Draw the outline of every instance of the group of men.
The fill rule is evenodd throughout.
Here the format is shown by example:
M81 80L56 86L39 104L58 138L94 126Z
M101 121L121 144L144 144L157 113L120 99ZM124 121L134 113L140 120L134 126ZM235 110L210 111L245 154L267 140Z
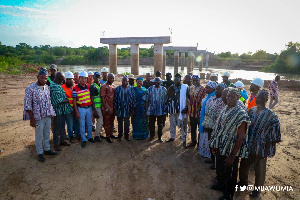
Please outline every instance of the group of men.
M60 151L62 146L69 146L71 143L66 142L65 125L67 123L67 132L70 141L81 140L81 147L85 148L87 140L92 143L100 142L105 138L107 142L112 143L112 139L116 138L121 141L124 133L126 141L131 141L129 133L130 117L134 128L138 132L144 130L140 138L147 138L149 133L149 142L155 138L155 123L157 122L158 141L163 142L162 137L166 119L169 115L170 127L170 138L165 142L171 142L175 140L176 132L176 127L180 127L182 143L184 148L195 147L198 143L200 155L207 158L206 162L215 164L217 178L211 189L222 190L225 195L219 199L232 199L237 181L239 158L241 158L239 173L241 187L248 184L248 176L250 165L255 164L255 186L263 186L266 173L266 159L275 155L276 143L281 141L280 126L278 118L274 112L265 106L268 99L268 91L263 89L264 81L259 78L253 80L250 87L251 94L249 98L243 84L239 81L234 84L229 81L230 74L226 71L222 76L223 82L219 84L216 75L211 76L211 80L204 87L200 83L200 77L196 75L186 75L183 80L178 72L172 81L172 73L166 73L166 81L162 81L160 71L156 72L156 76L152 81L150 73L146 74L145 81L140 77L135 81L134 75L122 76L122 85L115 87L114 82L115 76L105 67L101 69L101 73L95 72L65 73L57 72L57 65L50 65L50 77L46 68L41 68L37 77L37 81L26 88L24 102L24 120L30 120L30 125L35 128L35 143L39 161L45 162L45 155L57 155L56 151ZM279 76L270 85L271 98L276 102L269 104L272 109L278 101L278 86ZM54 151L50 150L49 140L51 123L52 127L54 146ZM140 120L144 118L142 130L135 122L134 116L142 112L139 116ZM117 116L118 126L118 136L113 135L115 115ZM187 146L186 139L189 128L191 132L191 143ZM92 134L93 120L96 128L94 138ZM258 196L260 191L255 189L251 195ZM103 126L106 136L100 134ZM197 139L197 126L200 132ZM248 107L244 106L248 99Z

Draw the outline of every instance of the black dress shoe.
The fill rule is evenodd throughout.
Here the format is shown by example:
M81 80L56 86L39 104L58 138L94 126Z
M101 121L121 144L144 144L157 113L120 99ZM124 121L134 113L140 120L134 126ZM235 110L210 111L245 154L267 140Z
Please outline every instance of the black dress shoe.
M111 138L106 138L106 140L108 143L112 143L113 142Z
M46 151L44 151L44 155L57 155L57 152L50 150Z
M59 145L54 145L54 150L57 151L61 151L62 150Z
M43 154L39 154L38 157L38 161L43 162L45 162L45 158Z
M130 141L131 141L130 137L125 137L125 140Z
M216 182L211 186L211 189L221 191L223 191L224 187L220 184Z
M86 141L84 141L81 143L81 147L84 148L85 148L86 144Z
M165 141L167 142L172 142L176 139L170 138L167 140Z
M111 139L118 139L118 136L113 135L112 134Z
M120 137L119 136L117 140L119 141L122 141L122 138Z
M212 164L210 168L211 170L215 170L216 169L215 164Z
M106 139L106 137L104 135L100 135L101 140L102 139Z
M250 193L250 197L256 198L260 196L260 191L256 190L253 190L251 194Z
M94 139L95 141L100 142L103 140L98 136L97 135Z
M70 146L70 143L69 143L65 141L62 141L58 144L61 146Z
M191 143L186 146L189 148L194 148L196 145L196 143Z
M160 138L158 138L158 141L162 143L163 143L163 140Z
M186 150L187 148L186 141L183 142L183 146Z
M211 159L209 158L204 161L206 163L213 163L215 162Z
M92 138L91 137L88 141L92 143L95 143L95 140Z

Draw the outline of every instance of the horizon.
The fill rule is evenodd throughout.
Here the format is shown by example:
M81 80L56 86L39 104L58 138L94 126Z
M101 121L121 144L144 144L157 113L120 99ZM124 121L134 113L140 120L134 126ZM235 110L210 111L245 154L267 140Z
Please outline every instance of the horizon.
M0 2L0 40L3 45L14 46L20 43L25 43L31 46L50 45L51 47L58 46L65 46L75 48L83 46L101 47L106 45L100 43L100 37L137 37L172 36L172 43L163 46L198 46L198 50L205 50L216 53L227 52L242 54L250 52L254 53L258 50L262 50L272 54L281 52L289 42L300 42L300 30L297 26L298 10L300 2L295 0L279 1L261 1L241 2L237 0L225 1L216 0L208 2L195 0L186 2L176 1L172 2L155 0L150 4L136 0L126 1L116 1L112 2L105 0L100 1L88 0L31 0L27 1L19 0L14 1L4 0ZM125 48L130 45L118 45L117 48ZM140 48L148 48L152 45L140 45Z

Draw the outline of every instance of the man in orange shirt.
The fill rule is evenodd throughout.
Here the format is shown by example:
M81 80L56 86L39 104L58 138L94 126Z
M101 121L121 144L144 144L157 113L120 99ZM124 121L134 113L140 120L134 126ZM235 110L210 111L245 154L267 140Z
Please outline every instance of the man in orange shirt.
M263 86L264 85L264 81L260 78L255 78L251 83L250 87L250 91L251 95L249 99L248 100L248 110L253 107L256 106L256 96L259 91Z
M101 109L102 107L103 122L103 126L105 130L106 134L106 138L107 142L112 143L111 137L112 139L113 137L113 125L115 117L114 112L114 101L115 85L113 84L114 80L114 74L110 73L107 77L108 79L106 83L101 86L100 93L102 104Z
M80 119L76 118L75 112L73 111L73 112L67 115L66 114L67 132L71 143L75 141L75 139L80 140L80 127L79 120ZM66 83L62 85L63 90L65 91L66 95L69 100L69 103L73 109L74 110L73 101L72 93L74 85L74 76L72 72L67 72L65 73ZM73 132L74 130L76 137L76 138L74 137Z

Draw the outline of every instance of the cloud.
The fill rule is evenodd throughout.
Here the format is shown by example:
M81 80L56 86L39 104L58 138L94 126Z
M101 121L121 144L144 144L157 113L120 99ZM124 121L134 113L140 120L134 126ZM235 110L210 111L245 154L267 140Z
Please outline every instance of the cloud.
M14 16L21 17L38 18L44 19L47 18L51 17L50 12L38 9L25 7L14 6L0 5L0 12L1 14Z

